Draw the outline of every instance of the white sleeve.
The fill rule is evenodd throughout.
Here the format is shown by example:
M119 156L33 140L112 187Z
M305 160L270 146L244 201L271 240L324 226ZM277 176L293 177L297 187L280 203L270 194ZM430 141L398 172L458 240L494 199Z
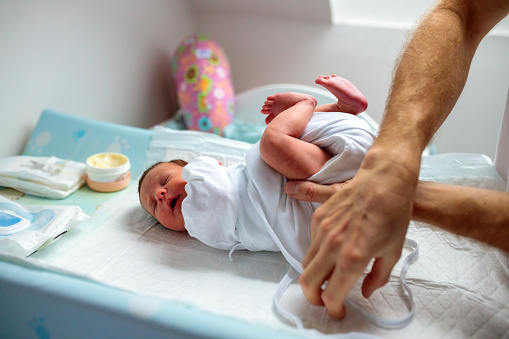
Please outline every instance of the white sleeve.
M187 231L191 236L212 247L220 249L229 250L235 245L239 243L237 232L235 228L237 217L237 195L231 172L225 167L219 164L217 160L206 156L202 156L195 159L185 166L181 176L187 183L185 187L187 195L182 204L182 211Z
M374 141L375 136L365 121L351 114L334 112L315 112L306 129L301 139L314 144L326 150L333 157L324 164L320 171L308 179L309 180L323 184L328 184L345 181L355 176L363 160L365 155Z

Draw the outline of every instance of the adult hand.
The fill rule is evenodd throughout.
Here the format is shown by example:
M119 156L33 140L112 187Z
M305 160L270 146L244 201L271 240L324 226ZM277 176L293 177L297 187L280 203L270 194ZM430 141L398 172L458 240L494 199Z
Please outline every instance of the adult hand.
M376 258L371 271L365 278L362 287L362 294L368 298L376 289L382 286L388 281L392 269L400 257L408 225L411 215L413 197L417 180L414 171L392 160L390 156L374 161L379 151L367 155L355 178L346 184L323 186L311 183L299 182L287 184L287 194L307 201L326 202L314 212L311 228L311 245L302 263L304 271L299 280L305 296L311 304L319 306L324 305L331 315L341 319L346 315L343 304L348 292L363 272L371 259ZM322 291L322 285L326 282L326 286ZM292 193L292 184L296 184Z

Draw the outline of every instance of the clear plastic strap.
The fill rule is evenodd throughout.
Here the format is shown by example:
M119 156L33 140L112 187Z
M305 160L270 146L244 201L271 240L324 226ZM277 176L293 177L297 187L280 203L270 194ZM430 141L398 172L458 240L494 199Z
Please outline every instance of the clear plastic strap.
M412 248L412 252L406 256L400 274L400 281L407 293L410 308L410 312L405 316L399 319L383 319L372 314L355 301L349 300L347 301L363 314L376 325L388 329L394 329L403 327L410 323L415 313L415 304L413 298L413 294L410 288L406 282L405 276L408 270L410 264L414 262L417 258L419 253L419 246L414 240L406 238L404 246ZM274 303L277 310L282 316L294 323L299 330L317 336L325 336L330 337L332 335L326 335L314 329L309 329L305 328L300 318L283 308L280 304L281 299L284 293L292 283L296 283L302 270L301 266L296 269L293 265L285 276L281 281L274 297ZM361 337L370 338L374 337L361 333L354 333ZM345 336L342 334L336 334L331 337L338 338Z
M233 252L239 248L245 248L242 245L242 243L238 243L232 247L229 252L229 256L228 254L229 260L232 262L233 261L232 256Z
M354 332L339 334L325 334L315 329L309 329L305 327L301 319L292 313L286 310L280 305L280 301L284 293L287 289L292 283L296 282L300 274L291 266L288 272L281 281L277 291L274 297L275 306L280 315L284 317L295 324L298 330L304 333L317 337L340 338L346 338L350 339L354 338L363 339L377 339L380 337L360 332Z
M409 324L413 319L415 312L415 303L413 298L413 294L405 279L406 274L411 263L415 262L419 254L419 246L414 240L407 238L405 240L404 246L409 247L413 250L406 256L399 276L401 284L406 291L409 305L409 313L401 318L397 319L385 319L374 315L365 309L359 304L352 300L348 300L353 306L367 317L376 325L388 329L395 329L403 327Z

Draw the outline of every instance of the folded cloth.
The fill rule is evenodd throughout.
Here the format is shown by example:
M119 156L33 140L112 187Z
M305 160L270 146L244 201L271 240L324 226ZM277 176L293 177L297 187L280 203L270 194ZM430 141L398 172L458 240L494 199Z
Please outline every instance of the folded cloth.
M0 160L0 186L10 187L25 193L55 199L61 199L66 197L75 191L84 184L86 165L83 163L52 157L18 156L10 156Z

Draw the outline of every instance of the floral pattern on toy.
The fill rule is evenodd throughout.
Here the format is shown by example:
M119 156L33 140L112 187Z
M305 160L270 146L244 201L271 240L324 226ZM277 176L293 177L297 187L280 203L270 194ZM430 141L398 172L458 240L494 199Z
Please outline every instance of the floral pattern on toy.
M193 35L184 39L177 49L172 59L172 74L182 115L187 129L210 132L223 136L224 128L233 122L234 100L234 95L229 64L225 54L218 44L204 36Z

